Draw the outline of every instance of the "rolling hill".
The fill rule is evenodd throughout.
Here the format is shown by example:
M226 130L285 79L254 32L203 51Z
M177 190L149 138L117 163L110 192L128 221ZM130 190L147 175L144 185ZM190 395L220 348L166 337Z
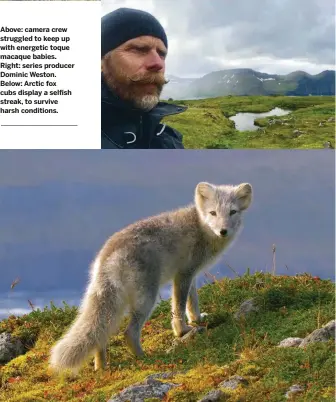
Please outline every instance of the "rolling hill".
M327 70L315 75L311 75L303 71L296 71L286 75L280 75L263 73L250 69L231 69L212 72L198 79L192 79L168 76L171 80L166 86L162 95L163 100L170 98L177 99L206 98L232 95L239 96L261 96L274 95L297 96L322 95L335 95L335 71Z

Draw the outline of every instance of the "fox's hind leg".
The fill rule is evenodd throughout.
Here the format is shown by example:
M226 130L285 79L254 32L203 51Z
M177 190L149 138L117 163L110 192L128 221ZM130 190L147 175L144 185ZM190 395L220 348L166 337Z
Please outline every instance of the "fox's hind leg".
M104 370L106 367L106 348L97 347L94 357L94 367L95 371L100 370Z
M131 318L128 326L124 333L125 339L127 344L134 355L138 357L142 356L144 352L140 343L141 331L146 321L149 317L152 311L156 301L159 289L159 286L151 283L149 287L146 283L145 289L140 287L137 293L132 297L134 301L131 305Z

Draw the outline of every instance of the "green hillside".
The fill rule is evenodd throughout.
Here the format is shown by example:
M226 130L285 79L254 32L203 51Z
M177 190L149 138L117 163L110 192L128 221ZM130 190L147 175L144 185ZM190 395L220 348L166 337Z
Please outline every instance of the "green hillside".
M184 139L184 146L188 149L219 149L228 148L239 149L243 148L262 149L318 149L323 148L326 141L330 141L334 146L335 138L335 96L327 96L292 97L284 96L228 96L196 100L172 101L173 104L188 105L188 110L183 113L166 117L164 122L180 131ZM267 112L276 107L282 108L293 112L285 116L275 118L279 121L275 124L267 124L271 117L257 122L261 129L255 131L236 131L234 123L228 118L239 112L249 112L258 113Z
M88 361L77 375L64 374L56 375L48 369L48 357L50 348L75 318L77 309L66 305L62 308L53 307L38 310L22 317L11 317L0 322L0 332L8 332L21 339L28 349L27 353L2 366L0 370L0 401L17 402L65 401L70 402L98 402L107 401L126 387L143 380L153 373L169 373L172 379L162 380L178 384L169 390L164 400L190 402L197 401L213 389L219 389L224 381L238 374L245 380L235 389L224 388L220 401L283 401L289 388L294 385L302 386L302 391L287 400L301 402L334 401L334 340L312 343L304 347L278 347L279 342L288 337L298 337L302 338L335 318L335 283L305 274L290 276L278 276L258 272L252 275L247 271L245 275L232 279L226 278L219 280L213 277L210 283L202 287L199 291L201 310L208 313L207 320L203 325L204 329L186 344L180 343L169 353L174 338L170 324L170 301L161 301L142 331L142 341L146 356L140 359L134 358L126 347L122 334L124 323L119 334L111 339L108 356L109 369L102 373L94 373L92 362ZM241 303L253 297L257 311L240 318L234 317ZM146 401L159 401L159 398L150 398Z

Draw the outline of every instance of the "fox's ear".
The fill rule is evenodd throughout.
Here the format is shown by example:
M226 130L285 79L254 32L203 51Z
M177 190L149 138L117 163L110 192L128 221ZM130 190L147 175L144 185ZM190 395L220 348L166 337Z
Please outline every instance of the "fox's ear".
M238 185L235 190L235 194L239 204L240 209L243 210L247 209L250 205L252 200L252 186L248 183L243 183L239 185Z
M205 182L200 182L196 187L195 194L196 192L196 197L198 196L205 199L209 198L213 195L215 190L214 186L209 183Z

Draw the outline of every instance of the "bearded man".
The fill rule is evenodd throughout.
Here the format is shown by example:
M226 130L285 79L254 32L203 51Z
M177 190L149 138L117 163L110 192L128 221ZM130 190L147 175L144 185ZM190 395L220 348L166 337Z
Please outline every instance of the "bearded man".
M163 27L155 17L144 11L127 8L120 8L102 17L101 26L101 67L102 71L101 106L101 149L183 149L182 136L178 131L160 122L165 116L177 114L185 111L187 107L181 107L165 102L160 102L160 95L165 84L165 64L168 48L168 41Z

